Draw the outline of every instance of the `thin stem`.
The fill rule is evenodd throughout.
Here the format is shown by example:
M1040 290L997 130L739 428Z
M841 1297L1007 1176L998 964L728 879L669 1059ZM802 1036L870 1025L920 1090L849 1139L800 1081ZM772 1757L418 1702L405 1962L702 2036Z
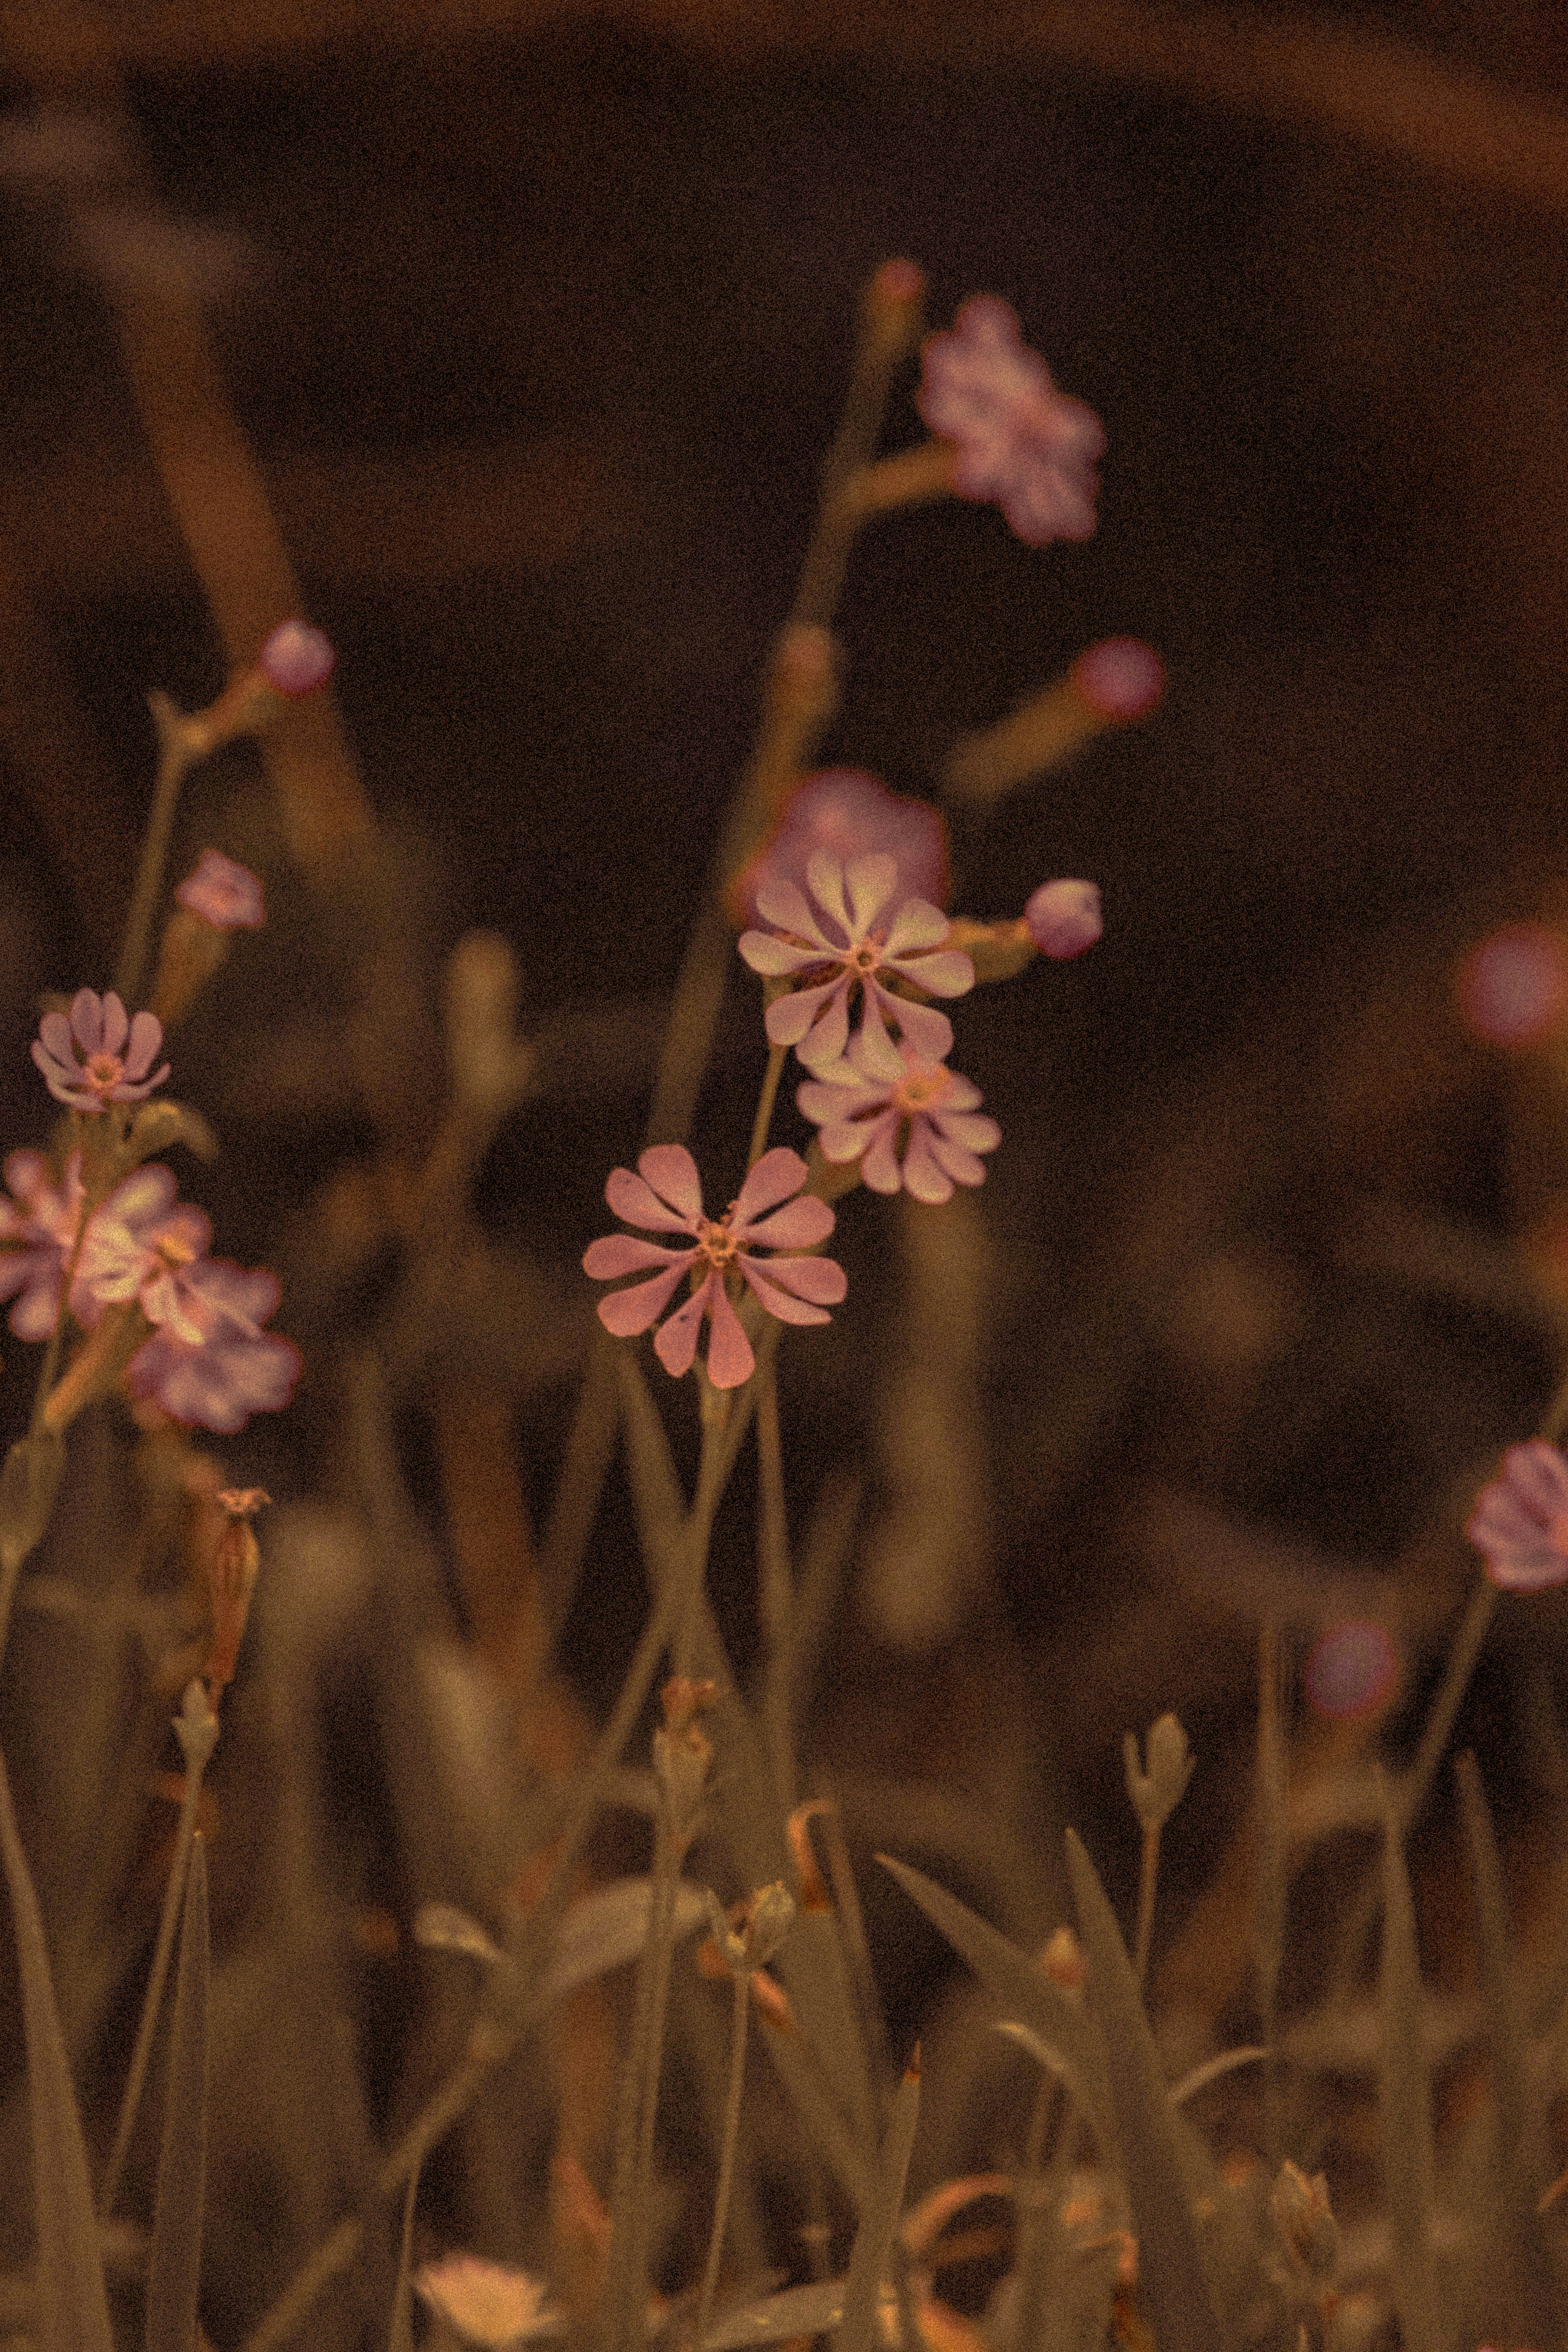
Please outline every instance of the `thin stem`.
M759 1612L767 1644L763 1696L763 1732L781 1813L788 1813L794 1802L795 1769L790 1706L793 1675L794 1586L789 1556L775 1367L771 1360L755 1373L759 1515L758 1537Z
M97 2203L100 2220L107 2220L113 2209L137 2116L183 1901L203 1776L217 1738L218 1720L212 1717L206 1726L186 1722L184 1783L175 1843L139 2027L112 2147Z
M748 1154L747 1165L748 1171L754 1167L767 1147L767 1139L781 1076L788 1048L775 1045L771 1046L768 1063L759 1097Z
M1259 1628L1257 1789L1255 1928L1260 2034L1267 2053L1264 2063L1264 2098L1268 2152L1272 2165L1280 2160L1282 2130L1278 2041L1278 1990L1284 1949L1284 1927L1288 1885L1287 1814L1280 1649L1276 1626L1267 1622Z
M738 2141L750 2005L750 1981L747 1973L738 1971L735 1976L730 2069L721 2160L710 2246L699 2307L694 2341L696 2352L700 2352L711 2314L719 2274L732 2186Z
M1143 1830L1133 1972L1141 1989L1146 1973L1151 1944L1156 1892L1161 1832L1159 1826L1148 1825Z
M115 991L132 1010L145 975L153 923L161 894L176 808L183 781L195 758L182 739L178 713L159 695L151 703L159 735L159 759L153 803L115 982Z
M638 1971L636 2020L617 2108L616 2156L610 2213L610 2250L605 2295L603 2340L611 2352L628 2352L642 2340L646 2310L649 2206L651 2200L655 2132L674 1938L675 1899L681 1851L667 1810L660 1808L648 1927Z

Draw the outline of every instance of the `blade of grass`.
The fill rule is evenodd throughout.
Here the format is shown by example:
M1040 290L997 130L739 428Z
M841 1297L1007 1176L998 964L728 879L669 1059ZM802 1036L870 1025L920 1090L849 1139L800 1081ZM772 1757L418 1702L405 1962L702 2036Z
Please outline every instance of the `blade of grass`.
M414 2352L412 2324L412 2272L413 2230L420 2171L416 2168L409 2179L405 2198L399 2263L388 2341L388 2352Z
M881 2284L900 2213L919 2112L920 2079L918 2053L900 2082L880 2154L869 2200L862 2213L846 2277L843 2315L836 2338L836 2352L868 2352L877 2327ZM904 2352L917 2352L911 2345Z
M1283 1961L1288 1881L1286 1761L1280 1690L1280 1657L1278 1628L1266 1622L1259 1631L1254 1927L1254 1953L1262 2042L1265 2048L1264 2089L1267 2147L1271 2168L1277 2170L1283 2154L1279 2072L1277 2051L1279 1980Z
M146 2352L190 2352L197 2325L205 2182L209 1969L208 1898L205 1841L198 1834L194 1840L187 1867L170 2044L166 2100L146 2294Z
M1405 2352L1439 2352L1431 2256L1431 2231L1435 2166L1430 2095L1423 2032L1423 2001L1413 1904L1403 1853L1400 1810L1385 1778L1381 1786L1384 1817L1383 1866L1384 1946L1380 2000L1380 2093L1382 2158L1390 2210L1394 2292Z
M21 1988L32 2139L39 2308L38 2352L114 2352L85 2147L54 1995L41 1917L16 1820L5 1760L0 1756L0 1854L12 1908Z
M1067 1834L1068 1866L1089 1967L1088 1990L1103 2034L1110 2094L1139 2251L1139 2299L1162 2352L1214 2352L1225 2340L1215 2315L1184 2177L1175 2122L1156 2048L1115 1918L1087 1852L1070 1829Z

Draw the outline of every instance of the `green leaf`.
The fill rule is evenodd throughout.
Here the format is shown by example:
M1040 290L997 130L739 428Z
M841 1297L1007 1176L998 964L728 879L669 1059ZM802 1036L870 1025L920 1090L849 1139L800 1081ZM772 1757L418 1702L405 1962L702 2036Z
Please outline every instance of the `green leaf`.
M917 2061L905 2074L897 2094L868 2200L862 2212L845 2282L843 2315L836 2339L837 2352L869 2352L877 2325L881 2289L894 2232L901 2214L906 2180L919 2113L920 2078Z
M880 1854L877 1857L1014 2017L1060 2059L1057 2068L1093 2128L1103 2156L1114 2147L1114 2130L1107 2080L1105 2053L1090 2020L1030 1957L943 1888L908 1864Z
M1396 1801L1385 1780L1381 1784L1384 1821L1383 1878L1384 1940L1380 1999L1380 2097L1383 2164L1389 2201L1394 2301L1406 2352L1437 2352L1439 2341L1430 2252L1435 2163L1428 2072L1423 2035L1423 2000L1412 1898L1402 1851L1402 1834Z
M18 1832L4 1761L0 1758L0 1853L12 1906L21 1988L32 2138L38 2288L38 2352L114 2352L85 2148L51 1982L46 1942L35 1892Z
M1157 2051L1113 1913L1085 1849L1070 1829L1067 1833L1067 1860L1089 1968L1088 1990L1104 2038L1111 2101L1139 2251L1139 2301L1162 2352L1214 2352L1223 2342L1187 2194L1176 2125Z
M749 2348L799 2337L816 2336L837 2326L843 2314L846 2281L839 2279L794 2287L760 2298L756 2302L722 2312L703 2333L701 2352L749 2352Z
M187 1868L177 1977L171 2030L167 2092L146 2293L146 2352L192 2352L197 2322L205 2174L209 1973L208 1898L205 1841L194 1839Z

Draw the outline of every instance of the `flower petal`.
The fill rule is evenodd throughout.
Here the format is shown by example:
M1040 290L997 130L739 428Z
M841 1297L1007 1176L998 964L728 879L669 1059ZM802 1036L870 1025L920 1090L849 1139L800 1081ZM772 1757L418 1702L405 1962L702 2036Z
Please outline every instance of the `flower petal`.
M647 1281L610 1294L598 1302L597 1312L605 1328L617 1337L631 1337L645 1331L661 1312L680 1278L683 1269L679 1263Z
M931 1064L942 1063L952 1048L953 1032L948 1017L933 1006L915 1003L907 999L893 997L877 986L876 992L882 1006L898 1022L905 1043L917 1059ZM898 1069L886 1073L879 1063L879 1073L898 1080L904 1076L901 1061Z
M764 919L824 949L830 955L836 956L843 950L833 946L823 931L805 896L794 882L782 877L771 877L758 884L755 896L758 912Z
M795 945L773 933L747 930L738 941L738 951L750 969L764 976L776 977L795 972L814 965L820 966L824 958L815 948Z
M655 1266L687 1265L698 1255L694 1248L676 1253L630 1235L616 1234L600 1238L589 1245L582 1261L584 1271L595 1280L606 1280Z
M956 1181L973 1187L984 1182L985 1172L984 1161L962 1143L938 1130L930 1120L922 1121L924 1141L935 1164Z
M973 1154L994 1150L1001 1140L1001 1129L996 1121L988 1116L963 1112L953 1113L942 1107L928 1115L931 1124L938 1135L946 1137Z
M695 1223L666 1206L645 1181L626 1169L616 1169L605 1181L605 1199L612 1211L626 1222L653 1231L691 1234Z
M887 935L883 961L891 961L916 950L939 949L951 929L950 919L928 901L911 898L900 907Z
M845 897L845 872L842 861L829 850L816 849L808 857L806 868L807 882L811 894L845 936L844 947L847 946L856 937ZM817 936L825 938L830 936L819 929ZM844 948L837 948L835 953L844 953Z
M130 1024L128 1047L124 1056L124 1076L133 1081L143 1080L162 1043L163 1024L149 1011L139 1011Z
M771 1044L786 1047L799 1044L818 1016L836 995L847 998L850 983L847 975L840 975L833 980L779 997L766 1009L765 1028ZM847 1035L847 1019L844 1015L844 1032Z
M756 1365L753 1351L724 1287L716 1278L710 1307L710 1334L707 1362L708 1378L716 1389L727 1390L738 1387L750 1378Z
M875 1122L870 1142L862 1154L861 1180L870 1190L891 1195L900 1189L903 1178L893 1147L899 1121L897 1114L890 1111L884 1119Z
M655 1338L655 1349L665 1368L674 1377L681 1377L689 1370L694 1358L702 1318L720 1282L716 1271L712 1271L697 1291L661 1327Z
M685 1217L694 1220L702 1215L702 1199L699 1174L690 1152L681 1144L659 1144L646 1149L638 1158L638 1171L658 1197Z
M898 886L897 861L886 853L873 851L852 859L844 870L852 936L857 939L864 938Z
M798 1326L827 1324L832 1318L826 1308L805 1301L780 1287L769 1283L755 1265L747 1266L742 1260L742 1270L748 1285L767 1312L780 1321Z
M854 1066L888 1085L895 1085L904 1076L904 1063L886 1027L882 1010L884 1002L890 1002L900 1019L913 1009L902 1000L887 1000L884 992L871 982L865 990L862 1023L855 1042Z
M824 1307L840 1303L847 1294L847 1276L842 1266L832 1258L814 1255L806 1256L785 1256L757 1263L743 1256L739 1260L746 1278L768 1305L765 1294L775 1288ZM772 1312L781 1311L769 1306Z
M942 1203L950 1199L953 1189L952 1179L933 1155L929 1124L921 1118L911 1122L911 1132L903 1164L903 1184L914 1199L929 1204Z
M762 1155L747 1175L732 1207L731 1229L739 1238L752 1227L752 1219L800 1190L807 1180L808 1171L805 1160L786 1147L775 1147Z
M956 950L910 956L884 957L884 968L890 967L931 994L951 999L967 993L974 984L974 968L970 955Z
M807 1068L816 1071L842 1058L848 1036L848 999L851 983L847 974L833 990L808 1034L797 1042L797 1055Z
M45 1053L65 1072L68 1073L79 1069L74 1054L71 1026L67 1015L56 1010L46 1013L39 1023L39 1034Z
M810 1250L825 1240L834 1228L835 1215L828 1204L815 1195L805 1195L762 1220L749 1224L742 1234L737 1223L737 1235L749 1247L759 1244L769 1249Z
M101 1000L94 991L84 987L77 992L70 1007L70 1029L83 1054L90 1055L101 1050L115 1052L119 1039L111 1041L108 1034L111 1020L110 1006L117 1005L123 1024L124 1007L112 992ZM125 1034L121 1025L120 1035Z

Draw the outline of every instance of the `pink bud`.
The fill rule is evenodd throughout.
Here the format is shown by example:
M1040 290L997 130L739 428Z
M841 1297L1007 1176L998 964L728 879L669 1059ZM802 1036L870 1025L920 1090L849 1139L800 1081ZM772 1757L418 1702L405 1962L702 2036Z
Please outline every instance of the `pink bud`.
M1400 1655L1387 1628L1373 1621L1343 1620L1327 1626L1309 1654L1304 1677L1307 1696L1317 1712L1336 1719L1352 1719L1377 1711L1392 1695L1398 1678Z
M1524 922L1504 926L1471 950L1457 970L1455 986L1460 1017L1473 1033L1494 1045L1524 1049L1538 1044L1556 1027L1568 1005L1568 940L1538 923Z
M1100 892L1091 882L1065 878L1047 882L1034 892L1024 909L1024 920L1035 946L1043 954L1054 960L1070 960L1098 942L1104 929Z
M1070 676L1079 693L1096 715L1110 722L1128 723L1148 716L1163 699L1166 683L1165 667L1154 649L1139 640L1124 636L1100 642L1086 650L1075 663Z
M335 652L323 632L295 618L284 623L271 632L261 650L258 665L268 683L279 693L291 698L305 697L325 682L335 665Z
M871 281L872 299L890 304L907 305L917 301L923 294L926 281L924 273L917 264L906 258L892 258L881 266Z

